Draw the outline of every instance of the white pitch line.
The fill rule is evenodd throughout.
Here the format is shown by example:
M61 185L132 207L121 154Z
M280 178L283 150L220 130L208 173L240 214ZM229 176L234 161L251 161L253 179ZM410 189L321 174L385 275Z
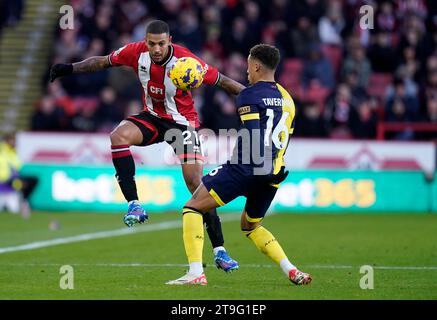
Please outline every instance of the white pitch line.
M148 232L178 228L182 226L182 219L141 226L137 226L133 228L127 228L84 234L68 237L51 239L51 240L38 241L15 246L0 248L0 254L27 250L31 250L64 244L66 244L83 241L121 236ZM221 221L225 222L239 220L241 216L231 215L221 216Z
M370 266L374 269L389 270L437 270L437 266L376 266L368 265ZM363 267L361 266L339 265L308 265L307 268L324 269L353 269Z
M172 268L175 267L188 267L188 264L177 264L173 263L159 264L137 263L97 263L93 264L81 263L70 263L70 265L77 267L82 267L80 266L89 267L133 267L150 268L159 267L157 268L168 267ZM397 270L437 270L437 266L373 266L374 269ZM362 266L334 265L304 265L303 268L314 269L358 269ZM0 266L20 266L24 267L33 266L42 267L61 266L63 263L6 263L4 264L0 264ZM272 264L241 264L240 267L243 268L277 268L277 266ZM206 267L215 267L215 265L211 264L207 264Z

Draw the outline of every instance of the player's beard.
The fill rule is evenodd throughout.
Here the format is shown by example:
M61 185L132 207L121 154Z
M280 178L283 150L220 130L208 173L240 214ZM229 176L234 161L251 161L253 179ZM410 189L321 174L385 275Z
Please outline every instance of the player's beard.
M152 54L150 54L151 58L155 64L156 63L159 64L165 61L168 56L170 51L168 45L166 52L165 51L162 55L156 56L155 56Z

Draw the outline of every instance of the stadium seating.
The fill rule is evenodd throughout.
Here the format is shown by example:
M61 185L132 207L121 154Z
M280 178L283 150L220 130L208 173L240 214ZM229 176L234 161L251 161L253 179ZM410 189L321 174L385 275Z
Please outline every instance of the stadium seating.
M339 73L342 61L342 48L337 46L329 45L322 45L321 49L326 58L330 61L334 71L336 77Z
M377 98L381 100L384 96L386 92L388 86L392 83L393 77L391 74L385 73L372 73L370 77L369 82L367 89L368 94Z

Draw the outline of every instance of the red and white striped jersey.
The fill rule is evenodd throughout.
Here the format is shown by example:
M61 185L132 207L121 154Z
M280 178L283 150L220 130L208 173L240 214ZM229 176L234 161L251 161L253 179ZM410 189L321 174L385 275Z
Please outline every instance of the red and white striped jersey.
M190 125L197 128L199 125L198 115L194 106L194 102L190 91L184 91L176 87L168 76L168 72L179 57L192 57L199 61L206 70L203 83L210 84L216 84L219 79L219 71L214 67L210 66L196 56L186 48L175 44L170 45L169 49L170 51L168 58L161 64L154 63L151 59L146 42L142 41L129 44L113 52L109 56L109 60L112 66L119 66L123 65L132 67L136 73L141 83L143 89L142 94L144 110L155 116L184 125Z

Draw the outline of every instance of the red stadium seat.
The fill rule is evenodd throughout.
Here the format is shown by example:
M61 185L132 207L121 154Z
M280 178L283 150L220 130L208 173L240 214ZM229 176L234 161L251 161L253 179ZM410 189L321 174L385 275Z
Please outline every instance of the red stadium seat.
M387 87L392 83L393 77L391 74L387 73L374 73L370 76L369 83L367 89L367 91L370 96L375 97L379 99L383 98L386 92Z
M294 98L300 99L302 96L302 88L300 80L300 75L295 72L288 71L284 69L279 78L279 82L292 96Z
M75 111L78 111L84 109L89 109L89 108L93 109L97 108L99 101L97 97L77 97L73 99L73 102Z
M327 88L322 86L316 85L318 86L310 86L306 92L305 91L304 101L306 102L310 102L318 104L321 111L322 109L323 112L326 99L330 93L330 89Z
M304 64L302 60L297 58L289 58L284 61L284 72L287 72L297 76L300 78L300 76L303 70L304 66Z
M336 76L337 74L338 76L340 69L341 63L343 58L342 55L342 48L337 46L331 45L322 45L322 51L325 57L330 61L332 66Z

